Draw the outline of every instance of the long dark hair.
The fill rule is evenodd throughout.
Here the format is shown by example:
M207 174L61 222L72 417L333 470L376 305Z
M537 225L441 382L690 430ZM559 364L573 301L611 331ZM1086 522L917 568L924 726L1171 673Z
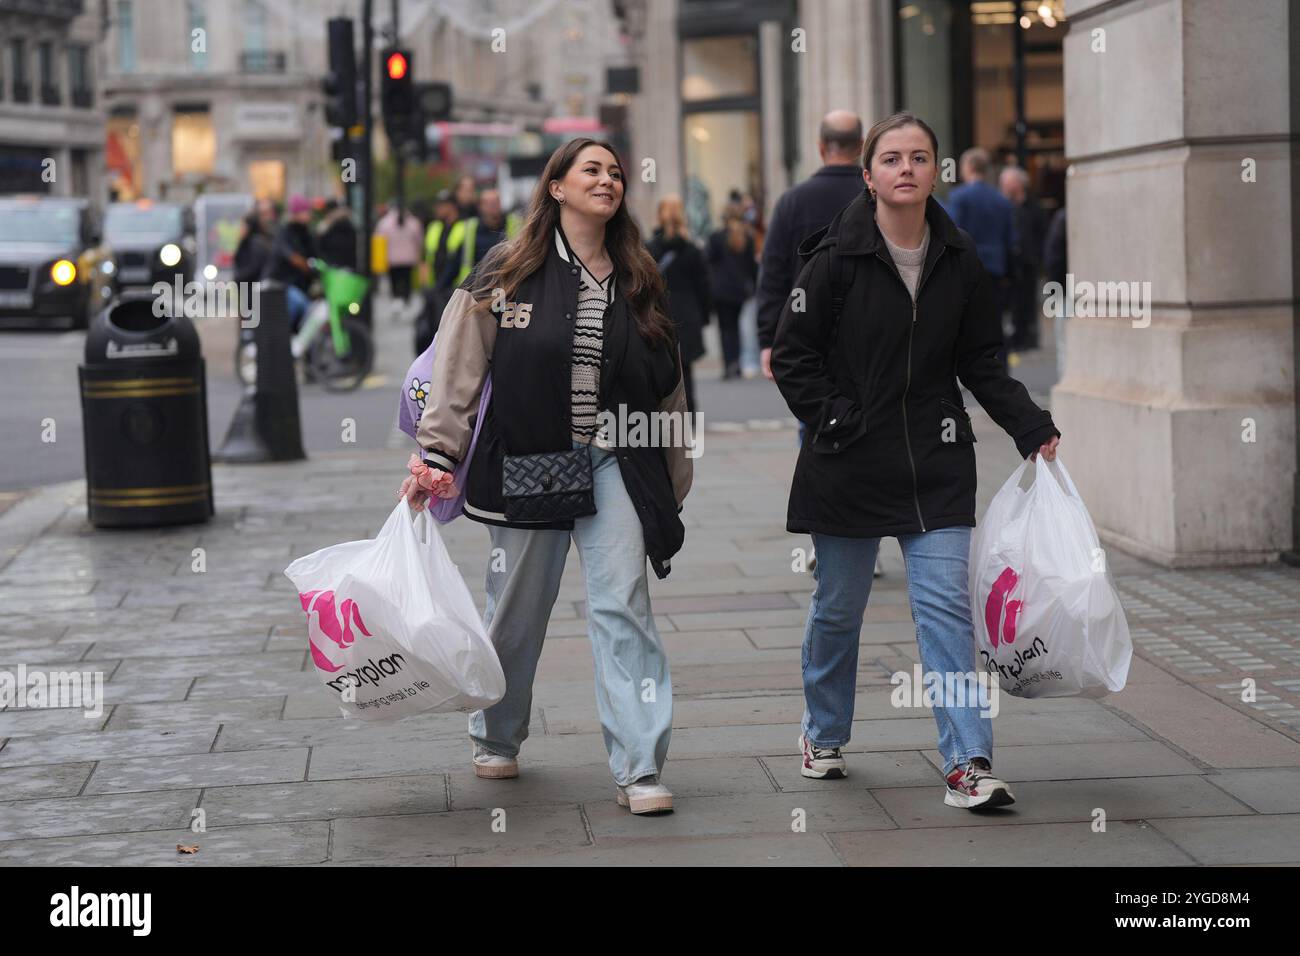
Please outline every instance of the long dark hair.
M610 143L584 137L571 140L552 154L535 188L521 232L517 237L493 248L485 259L471 291L477 300L491 300L494 289L501 288L510 298L524 280L541 268L554 244L554 232L560 221L560 204L550 195L549 184L554 180L562 180L585 148L597 145L617 157L617 152ZM643 244L639 227L628 210L626 200L627 178L625 174L623 200L605 227L605 245L618 275L617 291L627 298L632 317L640 334L649 342L670 342L673 334L673 326L664 308L664 283L656 264Z

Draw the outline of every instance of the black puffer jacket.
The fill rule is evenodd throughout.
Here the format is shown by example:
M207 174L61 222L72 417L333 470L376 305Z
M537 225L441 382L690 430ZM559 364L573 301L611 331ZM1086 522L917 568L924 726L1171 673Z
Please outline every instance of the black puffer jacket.
M997 354L1003 342L999 318L994 311L991 284L969 236L958 228L932 197L925 208L931 234L915 305L888 252L875 221L875 206L863 192L823 230L809 237L799 249L806 263L781 314L772 351L772 372L792 412L811 429L798 458L789 502L787 530L857 537L889 536L975 524L976 472L973 429L961 401L958 378L1026 456L1058 433L1048 412L1036 406L1021 383L1008 376ZM841 257L844 301L836 333L831 302L831 248ZM804 308L796 312L800 289L805 293Z

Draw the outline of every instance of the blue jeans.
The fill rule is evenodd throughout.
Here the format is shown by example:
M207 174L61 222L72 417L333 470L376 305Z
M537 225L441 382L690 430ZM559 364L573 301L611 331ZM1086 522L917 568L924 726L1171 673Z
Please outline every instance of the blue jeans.
M305 292L293 284L286 284L285 287L288 311L292 330L295 334L300 328L304 317L310 306L310 299Z
M575 520L574 530L531 530L489 526L493 552L489 559L485 624L500 659L508 689L497 704L469 715L469 734L476 743L494 753L514 758L528 735L533 682L550 615L559 590L570 541L576 543L586 582L588 630L594 656L596 703L612 775L620 786L660 772L666 759L672 724L672 687L664 646L655 624L650 603L643 532L636 510L624 487L615 453L591 446L597 514Z
M843 747L850 739L855 699L860 628L871 589L879 539L812 534L817 561L814 573L816 588L810 604L802 653L802 667L805 701L802 729L805 736L820 748ZM971 529L967 527L952 527L898 537L906 565L909 601L918 641L922 670L944 675L977 673L975 642L968 598L968 564ZM953 701L940 701L933 709L938 728L938 749L944 759L943 774L979 755L992 761L992 730L990 718L981 717L978 699L970 699L968 706L952 706Z

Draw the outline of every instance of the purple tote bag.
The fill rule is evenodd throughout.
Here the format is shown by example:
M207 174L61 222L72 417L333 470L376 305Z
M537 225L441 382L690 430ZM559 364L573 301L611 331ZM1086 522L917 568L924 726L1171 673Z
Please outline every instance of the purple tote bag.
M412 364L406 374L399 403L398 428L415 440L419 421L429 393L437 336L434 341ZM449 523L462 514L465 500L465 482L492 392L491 374L489 370L483 385L473 434L466 456L453 473L457 496L452 498L431 498L428 507L431 516L441 524Z

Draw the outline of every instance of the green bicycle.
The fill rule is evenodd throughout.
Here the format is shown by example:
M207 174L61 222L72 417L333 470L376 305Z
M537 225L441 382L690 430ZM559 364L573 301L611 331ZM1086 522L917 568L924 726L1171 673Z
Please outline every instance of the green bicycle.
M309 262L319 275L322 296L314 301L305 315L300 328L291 340L291 350L295 363L303 363L305 381L318 382L328 391L337 392L356 390L371 372L374 361L374 348L370 332L357 317L370 284L368 278L346 269L333 267L316 258ZM257 371L257 347L250 329L242 329L235 362L237 377L247 387L255 386Z

